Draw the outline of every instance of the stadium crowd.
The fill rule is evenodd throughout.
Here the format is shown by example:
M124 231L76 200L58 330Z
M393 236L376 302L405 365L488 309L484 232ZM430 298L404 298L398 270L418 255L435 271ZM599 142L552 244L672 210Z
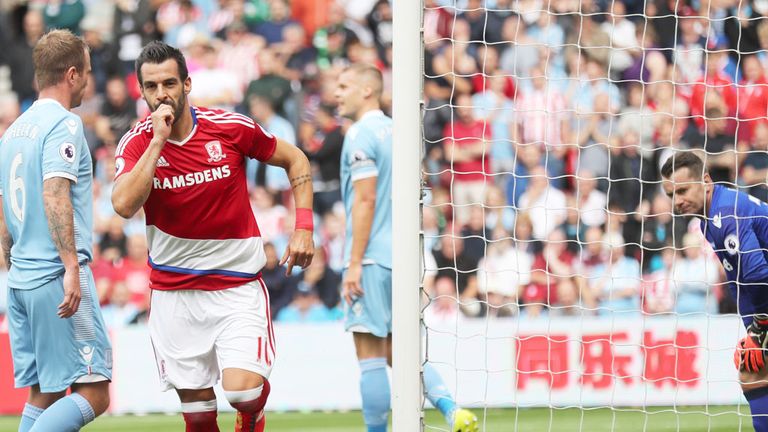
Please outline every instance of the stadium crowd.
M743 188L759 199L768 200L768 82L764 73L768 64L768 2L757 0L561 0L425 0L424 177L425 289L433 300L426 312L428 319L451 319L457 316L566 314L713 313L736 310L724 287L720 268L690 218L672 216L669 201L660 193L658 167L676 149L702 149L714 180ZM351 122L336 115L334 94L338 73L351 62L377 64L391 89L392 7L388 0L74 0L0 1L0 134L36 99L30 50L48 28L67 28L83 36L91 50L93 73L84 103L76 110L83 120L94 161L96 242L93 269L106 321L114 328L145 320L149 298L147 252L141 213L129 221L115 215L110 202L116 146L123 134L149 111L139 96L133 63L143 44L158 38L182 49L188 59L194 105L223 108L249 115L268 131L302 148L313 163L317 253L310 269L289 276L277 265L293 225L289 184L283 173L254 162L248 165L252 207L266 242L267 264L263 271L277 322L319 322L339 319L344 217L340 202L339 161L344 134Z

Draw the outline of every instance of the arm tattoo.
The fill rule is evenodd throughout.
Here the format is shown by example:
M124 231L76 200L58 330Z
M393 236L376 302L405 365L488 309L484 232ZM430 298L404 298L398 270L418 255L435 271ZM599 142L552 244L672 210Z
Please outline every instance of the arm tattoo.
M11 249L13 244L13 240L11 236L6 227L4 219L2 221L2 227L0 230L0 246L2 249L4 260L5 265L7 270L10 270L11 264ZM2 215L0 211L0 219L2 219Z
M293 189L295 189L300 186L306 183L311 182L311 175L307 174L305 174L294 178L290 180Z
M74 216L72 204L70 197L70 180L63 178L53 178L44 181L44 205L51 237L57 249L63 257L64 254L76 254L76 249L74 231Z
M3 236L2 241L2 247L5 264L7 270L10 270L11 264L11 248L13 243L10 235L6 232Z

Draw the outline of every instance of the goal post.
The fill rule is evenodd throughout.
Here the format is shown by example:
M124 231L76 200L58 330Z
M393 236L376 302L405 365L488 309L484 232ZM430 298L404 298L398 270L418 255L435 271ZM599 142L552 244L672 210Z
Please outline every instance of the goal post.
M392 275L393 327L392 422L394 431L422 431L422 410L420 314L420 268L421 258L420 235L421 164L422 158L421 111L422 89L422 43L421 28L422 0L393 0L393 87L392 91L393 137L393 194L392 198L393 218L393 271Z
M685 149L701 150L714 178L768 201L768 77L768 2L711 1L394 0L393 98L394 136L393 209L394 431L446 430L444 422L424 415L425 401L420 373L426 360L438 371L459 405L476 411L483 431L513 430L543 419L543 430L620 430L628 424L655 431L665 411L673 422L695 421L708 431L746 426L749 420L730 355L744 331L717 261L695 222L673 215L670 200L661 192L659 168L670 155ZM591 420L608 416L609 426L592 428ZM493 416L506 416L498 430Z

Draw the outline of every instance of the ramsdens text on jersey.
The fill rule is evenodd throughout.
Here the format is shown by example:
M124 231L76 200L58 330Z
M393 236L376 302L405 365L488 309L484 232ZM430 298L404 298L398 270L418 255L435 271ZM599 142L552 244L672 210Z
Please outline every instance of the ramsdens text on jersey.
M153 185L154 189L173 189L191 186L204 183L210 182L229 177L232 174L228 165L223 165L223 166L205 170L200 172L189 173L184 175L180 175L161 179L156 177L153 180Z

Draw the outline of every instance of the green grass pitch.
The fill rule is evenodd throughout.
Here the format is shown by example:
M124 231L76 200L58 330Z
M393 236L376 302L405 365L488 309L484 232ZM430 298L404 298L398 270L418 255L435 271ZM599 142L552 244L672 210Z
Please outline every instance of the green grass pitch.
M722 406L707 407L677 407L676 412L670 407L655 407L647 409L645 413L636 408L594 409L502 409L474 410L480 420L480 432L570 432L574 431L595 432L607 431L616 432L642 431L709 432L753 431L748 413L748 407ZM267 413L267 432L364 432L360 411L344 413ZM143 416L103 416L82 430L88 432L175 432L185 430L180 415L158 415ZM425 418L425 432L447 431L441 416L435 410L427 410ZM0 432L15 432L18 424L18 417L0 417ZM222 432L233 431L234 415L226 413L219 416L219 422Z

